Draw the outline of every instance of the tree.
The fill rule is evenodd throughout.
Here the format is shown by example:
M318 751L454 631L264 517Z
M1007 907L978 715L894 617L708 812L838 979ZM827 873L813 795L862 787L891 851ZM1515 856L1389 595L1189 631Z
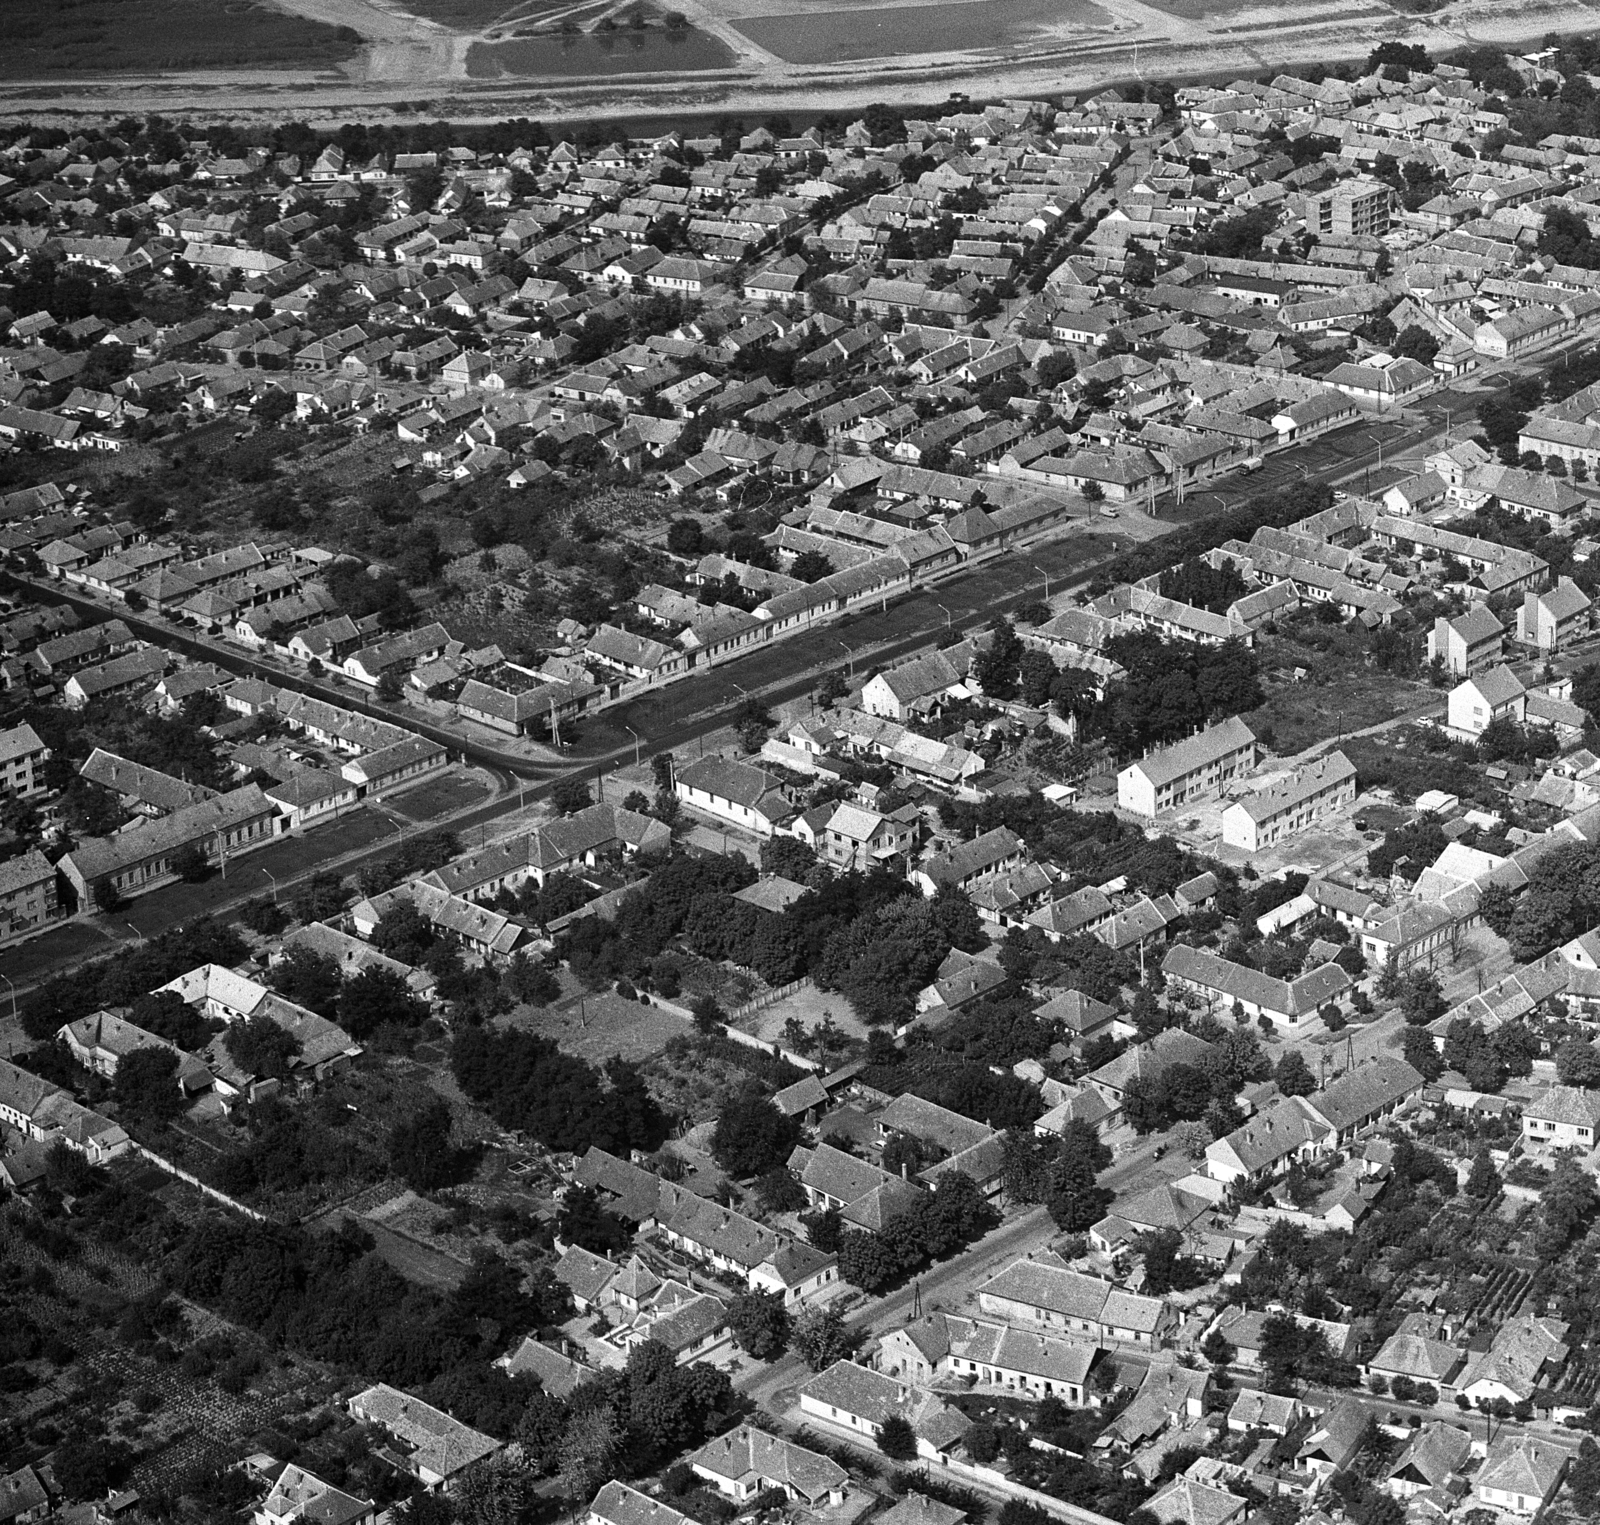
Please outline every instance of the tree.
M413 996L404 977L396 970L380 966L372 966L345 982L338 1007L338 1021L352 1037L363 1039L384 1025L392 1025L409 1028L419 1026L429 1014L426 1005Z
M331 956L304 946L291 946L268 972L268 981L273 989L291 1001L331 1019L336 1015L343 983L343 978L338 962Z
M403 697L403 688L399 673L392 668L387 668L379 677L374 689L375 697L382 702L390 704L398 703Z
M164 1047L140 1048L120 1060L115 1073L113 1092L118 1104L133 1116L152 1121L164 1121L175 1117L184 1110L188 1101L178 1081L179 1056L174 1050Z
M56 1481L63 1493L76 1501L102 1498L126 1475L133 1454L128 1446L118 1442L89 1437L69 1439L55 1451L51 1464Z
M586 808L593 802L587 781L580 775L570 774L556 781L551 790L550 797L552 805L563 815L574 814Z
M1300 1096L1309 1095L1317 1089L1317 1081L1299 1050L1290 1049L1283 1054L1274 1070L1273 1077L1281 1092L1287 1096Z
M1425 1028L1407 1027L1402 1032L1402 1057L1428 1082L1435 1080L1443 1073L1445 1066L1433 1037Z
M789 1342L791 1347L812 1371L822 1371L837 1361L850 1358L863 1341L864 1333L846 1324L842 1314L831 1305L826 1307L809 1307L794 1319Z
M980 1422L972 1426L965 1435L964 1443L968 1456L979 1465L986 1466L992 1463L1000 1453L1000 1442L998 1434L992 1425Z
M235 1063L248 1074L256 1077L281 1079L287 1076L291 1060L300 1050L299 1040L265 1014L232 1022L226 1029L223 1039L226 1050Z
M1058 1226L1068 1232L1085 1231L1105 1216L1115 1195L1112 1191L1097 1184L1097 1175L1111 1163L1110 1149L1100 1140L1092 1125L1074 1118L1064 1127L1054 1162L1050 1168L1045 1205Z
M1542 1258L1550 1258L1561 1251L1593 1217L1600 1202L1594 1179L1572 1154L1562 1153L1555 1162L1550 1181L1542 1191L1542 1220L1535 1245Z
M1464 1188L1469 1195L1484 1200L1489 1200L1498 1194L1502 1183L1487 1147L1478 1150Z
M878 1448L885 1456L894 1461L907 1462L915 1460L917 1453L917 1437L909 1421L899 1415L890 1415L880 1425L877 1434Z
M1582 1088L1600 1088L1600 1052L1591 1042L1575 1037L1564 1042L1557 1048L1555 1057L1559 1082L1564 1085Z
M711 1139L711 1152L718 1162L734 1176L760 1175L785 1163L799 1139L799 1129L793 1119L787 1118L756 1084L747 1084L720 1114Z
M557 1222L557 1233L564 1243L577 1245L596 1254L607 1254L625 1249L631 1238L623 1222L601 1206L596 1192L591 1186L571 1185L565 1192Z
M742 1350L758 1360L770 1360L782 1354L788 1343L792 1328L792 1320L779 1293L753 1290L733 1298L728 1304L729 1326L735 1341Z
M1592 1518L1600 1514L1600 1447L1592 1437L1584 1437L1571 1464L1567 1480L1570 1500L1585 1514Z
M166 1040L181 1049L192 1052L204 1048L209 1041L214 1029L201 1013L187 1003L175 991L159 990L139 997L130 1008L129 1019L131 1024Z
M185 882L198 882L204 879L210 871L210 865L203 848L193 843L187 843L174 852L169 860L169 865L174 873Z
M1213 1365L1224 1366L1231 1364L1237 1356L1237 1348L1218 1330L1214 1329L1206 1337L1199 1348L1202 1356Z
M1448 1010L1438 978L1430 969L1416 970L1406 977L1401 991L1401 1009L1408 1026L1424 1027Z
M415 1191L425 1192L450 1183L459 1177L461 1154L451 1144L451 1117L448 1105L441 1097L428 1103L411 1116L397 1121L389 1133L388 1150L391 1169Z
M594 1406L574 1414L564 1436L560 1477L567 1496L574 1500L590 1499L602 1482L615 1473L614 1458L623 1432L608 1406Z
M547 1502L538 1495L538 1474L513 1447L464 1471L454 1494L454 1525L519 1525L538 1516Z
M835 569L826 556L815 550L807 550L800 553L795 559L790 569L790 575L805 583L814 583L831 574Z
M507 968L505 982L515 999L542 1009L561 996L560 978L542 961L530 959L525 953L519 952L514 955Z
M800 1222L806 1231L808 1243L826 1255L836 1253L843 1234L843 1219L839 1209L830 1207L808 1214L801 1214Z

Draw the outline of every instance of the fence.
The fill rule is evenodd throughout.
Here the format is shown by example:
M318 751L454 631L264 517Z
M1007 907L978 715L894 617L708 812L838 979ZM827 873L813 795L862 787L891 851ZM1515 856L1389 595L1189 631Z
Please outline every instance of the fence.
M248 1217L261 1224L268 1224L273 1222L260 1212L247 1207L163 1157L136 1142L133 1146L135 1152L163 1171L187 1183L227 1208Z
M725 1036L735 1042L780 1058L805 1071L818 1072L824 1068L822 1063L799 1055L777 1044L754 1037L731 1027L724 1028Z

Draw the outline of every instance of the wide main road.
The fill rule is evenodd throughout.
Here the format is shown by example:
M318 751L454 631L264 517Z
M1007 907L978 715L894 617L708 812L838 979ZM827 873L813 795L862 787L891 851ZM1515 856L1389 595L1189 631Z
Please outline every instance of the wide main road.
M509 813L545 797L556 779L573 772L599 776L634 757L636 732L642 752L674 751L682 761L727 723L746 694L773 706L805 697L831 668L860 674L926 648L946 634L977 629L1031 601L1085 585L1098 567L1156 528L1138 510L1124 509L1120 517L1075 525L1056 538L1010 553L934 586L852 612L827 626L781 640L718 668L653 690L582 721L578 737L562 754L536 760L431 724L406 709L372 704L362 696L259 661L253 656L66 589L0 573L0 583L28 597L71 603L95 621L115 614L148 639L242 675L254 676L418 729L496 775L501 789L494 797L435 822L469 839L474 831L488 832ZM47 975L115 945L155 935L204 913L226 915L264 893L283 893L323 868L351 874L390 855L404 826L380 807L230 861L227 879L171 885L133 902L114 916L76 920L6 952L7 972L22 992ZM1361 424L1272 458L1263 470L1171 513L1165 504L1160 522L1167 530L1214 514L1257 493L1311 477L1346 478L1436 431L1435 421L1419 419L1399 424Z

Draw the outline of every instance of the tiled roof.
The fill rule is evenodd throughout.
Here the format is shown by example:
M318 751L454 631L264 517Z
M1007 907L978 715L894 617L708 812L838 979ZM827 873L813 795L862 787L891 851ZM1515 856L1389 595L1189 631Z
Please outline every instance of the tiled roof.
M736 1429L713 1440L687 1458L688 1464L736 1482L754 1475L765 1486L787 1486L809 1501L817 1501L833 1491L844 1489L849 1476L834 1460L746 1424Z
M384 1384L378 1384L349 1399L351 1413L379 1426L411 1447L416 1462L434 1474L447 1479L499 1449L500 1442L478 1432L407 1393Z

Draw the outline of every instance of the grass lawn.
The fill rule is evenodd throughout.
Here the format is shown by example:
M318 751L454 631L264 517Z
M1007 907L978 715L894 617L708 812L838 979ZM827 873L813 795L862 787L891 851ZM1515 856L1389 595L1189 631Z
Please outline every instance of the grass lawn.
M305 68L327 68L352 55L361 43L355 32L283 12L257 0L7 0L0 7L0 79L144 70L184 70L232 66L293 64Z
M1269 684L1266 703L1243 717L1259 737L1269 726L1273 735L1272 750L1280 756L1291 756L1320 741L1352 733L1414 709L1420 701L1410 688L1398 688L1392 676L1375 671L1357 670L1325 682L1308 681Z
M575 982L563 974L563 986L572 986L560 1001L546 1008L518 1007L508 1024L553 1038L563 1050L599 1067L614 1055L636 1064L659 1054L672 1036L687 1034L692 1030L682 1018L609 992L579 995Z
M383 801L389 809L418 823L431 821L472 804L483 798L487 792L481 777L453 770Z

